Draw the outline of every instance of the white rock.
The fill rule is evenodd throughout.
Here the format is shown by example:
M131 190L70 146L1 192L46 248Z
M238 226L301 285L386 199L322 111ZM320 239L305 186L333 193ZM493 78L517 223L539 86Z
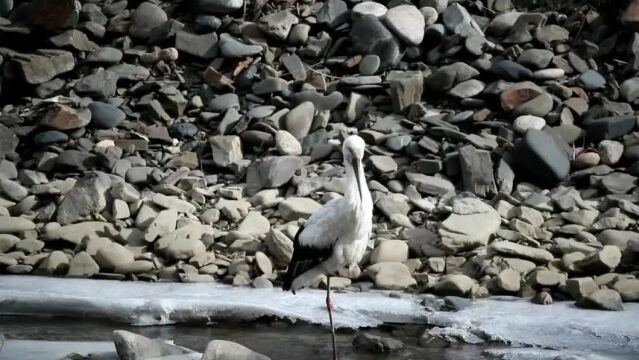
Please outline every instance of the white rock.
M317 203L315 200L308 198L294 197L290 197L280 202L279 206L279 210L281 214L282 218L288 221L297 220L300 218L308 218L314 212L321 208L321 204Z
M417 7L413 5L399 5L388 10L386 14L385 21L390 30L394 32L397 36L410 45L418 45L422 42L424 37L425 23L424 17Z
M278 152L282 155L289 155L298 156L302 154L302 147L300 143L292 134L285 130L278 130L275 136L276 148Z
M523 115L516 118L513 124L513 129L517 132L521 134L527 133L526 132L531 129L540 130L546 126L546 122L543 118L531 115Z
M412 276L409 269L405 264L398 262L382 262L370 266L366 269L366 273L373 279L377 288L392 290L402 290L408 287L416 285L416 281Z
M425 20L425 25L428 26L434 24L437 20L439 15L436 9L432 7L428 6L426 6L419 9L423 16Z
M352 19L355 19L360 16L367 15L371 15L375 16L379 18L385 15L388 11L387 7L382 4L372 1L364 1L354 6L352 10L351 15Z
M238 231L245 233L254 237L259 238L265 235L269 232L270 228L270 224L268 219L263 216L260 212L255 211L251 211L242 221L238 227Z
M624 145L620 142L612 140L604 140L599 143L598 148L599 153L601 162L607 165L614 165L619 162L623 154L624 150Z

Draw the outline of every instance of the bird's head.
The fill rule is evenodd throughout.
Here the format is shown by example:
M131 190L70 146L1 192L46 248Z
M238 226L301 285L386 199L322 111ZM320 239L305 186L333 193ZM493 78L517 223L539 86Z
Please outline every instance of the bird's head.
M362 161L365 150L365 144L364 140L360 137L356 135L351 135L344 141L343 146L343 154L345 162L352 163L356 160Z
M345 140L343 146L343 150L344 164L347 169L347 173L351 172L351 173L355 178L360 201L363 197L363 193L361 181L362 161L365 150L365 143L363 139L356 135L352 135Z

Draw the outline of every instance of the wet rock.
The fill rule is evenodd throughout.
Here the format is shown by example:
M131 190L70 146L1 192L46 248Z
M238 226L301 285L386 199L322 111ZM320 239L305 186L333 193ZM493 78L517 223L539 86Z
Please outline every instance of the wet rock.
M149 358L176 357L187 355L194 355L193 351L166 342L162 340L155 340L123 330L115 330L113 333L113 340L118 356L124 360L139 360Z
M270 360L270 358L254 351L242 345L233 342L222 340L212 340L207 346L201 360L219 360L226 359L249 360Z
M352 344L356 351L380 354L386 354L401 351L405 348L404 343L399 340L390 338L386 338L366 333L359 333L353 340Z

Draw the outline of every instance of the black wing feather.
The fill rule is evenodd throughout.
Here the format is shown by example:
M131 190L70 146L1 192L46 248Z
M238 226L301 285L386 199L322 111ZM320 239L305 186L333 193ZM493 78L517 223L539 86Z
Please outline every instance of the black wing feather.
M284 291L289 291L295 278L317 265L331 256L333 250L332 246L328 248L319 248L311 246L304 246L300 244L299 239L300 234L304 231L304 226L302 225L294 237L294 249L292 258L288 266L287 272L284 278L284 282L282 287Z

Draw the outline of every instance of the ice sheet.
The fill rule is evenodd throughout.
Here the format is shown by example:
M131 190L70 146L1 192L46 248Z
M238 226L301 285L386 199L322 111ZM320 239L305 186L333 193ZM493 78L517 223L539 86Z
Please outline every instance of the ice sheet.
M155 283L37 277L31 276L0 276L0 314L51 315L103 318L139 325L153 325L192 321L211 321L224 319L251 320L264 316L272 316L324 325L328 323L325 307L325 291L303 289L295 295L277 288L267 289L239 288L216 283ZM349 293L332 293L335 305L334 318L336 326L353 328L377 326L385 322L424 322L426 313L415 297L394 298L383 292Z
M582 351L594 351L607 354L637 354L639 359L639 303L624 303L625 311L617 312L581 309L574 306L572 302L561 302L546 306L531 304L528 300L508 298L494 298L474 302L474 306L452 313L433 313L428 316L428 322L439 327L430 331L435 334L458 336L529 347L539 347L555 349L570 349Z

